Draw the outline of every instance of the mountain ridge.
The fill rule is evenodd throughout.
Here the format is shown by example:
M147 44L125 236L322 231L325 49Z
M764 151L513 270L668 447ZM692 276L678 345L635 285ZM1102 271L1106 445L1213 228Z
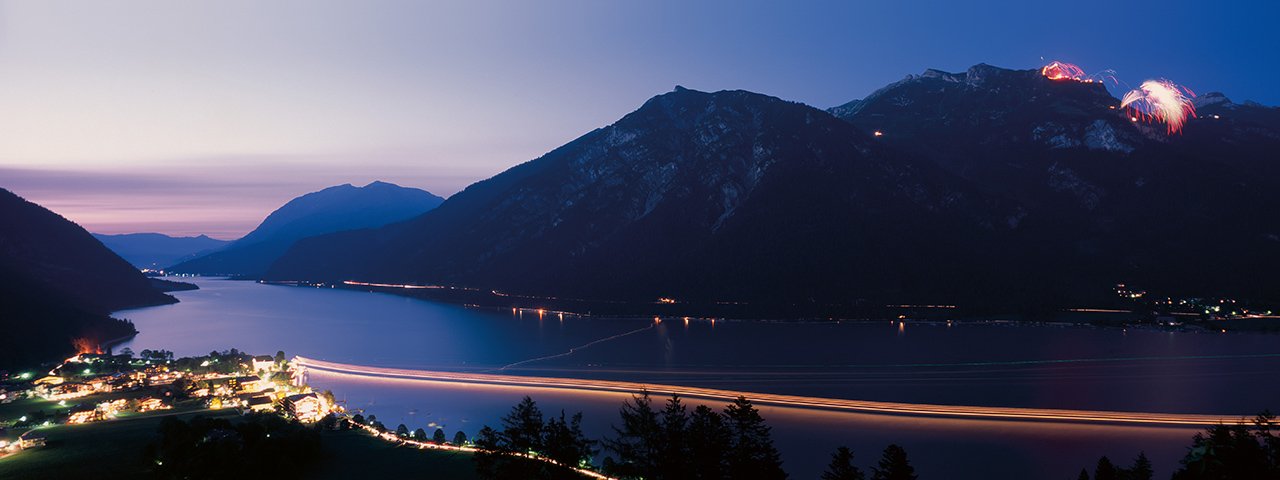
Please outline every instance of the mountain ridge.
M6 333L0 336L0 366L43 361L83 349L95 349L102 342L135 333L133 326L127 322L109 317L110 312L123 309L172 303L178 300L152 288L151 283L140 272L109 250L81 227L57 214L24 199L4 189L0 189L0 216L7 220L0 223L0 325Z
M376 181L362 187L346 184L329 187L294 198L270 214L250 233L219 250L200 257L184 261L165 269L179 273L222 274L244 276L255 276L263 274L269 266L295 242L306 237L346 230L376 227L409 219L437 206L445 200L424 190L398 186L387 182Z
M214 239L205 235L178 237L152 232L117 234L92 234L103 244L138 268L159 269L189 259L206 254L226 246L230 241Z
M398 225L306 239L284 255L268 272L267 279L332 281L351 280L445 284L543 295L643 302L661 296L703 301L754 299L781 304L848 304L888 302L954 303L1000 310L1051 309L1109 299L1113 284L1132 280L1178 294L1270 296L1276 290L1261 272L1280 265L1270 246L1275 234L1255 220L1280 201L1265 185L1280 174L1250 142L1270 136L1268 110L1251 120L1225 116L1193 119L1180 136L1130 118L1102 84L1048 79L1035 70L1012 70L981 64L957 74L932 69L889 85L866 97L825 111L770 96L741 91L700 92L681 88L652 98L611 125L593 130L538 158L466 188L436 210ZM1187 221L1247 232L1238 239L1185 227Z

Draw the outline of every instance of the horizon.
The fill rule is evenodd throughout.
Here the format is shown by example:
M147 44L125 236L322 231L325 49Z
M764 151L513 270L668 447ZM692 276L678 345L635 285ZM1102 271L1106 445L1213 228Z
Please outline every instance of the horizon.
M1096 4L1007 0L892 2L646 1L205 0L0 0L0 327L0 478L393 477L420 471L456 480L523 478L885 479L1280 480L1280 342L1280 223L1268 221L1280 207L1280 93L1277 89L1280 2L1163 0Z
M931 68L958 73L979 62L1011 69L1035 69L1055 59L1079 64L1090 73L1112 68L1130 86L1149 78L1169 78L1200 92L1220 91L1236 102L1280 103L1268 81L1280 67L1255 58L1254 51L1275 51L1276 37L1265 35L1268 4L1244 4L1203 11L1189 3L1126 5L1104 15L1073 5L1031 5L990 1L979 6L813 5L796 8L763 4L617 5L565 2L550 6L420 5L391 2L354 8L340 4L311 4L184 6L139 2L73 8L56 2L0 2L0 17L7 23L0 40L0 108L12 113L0 121L11 134L0 140L0 185L101 234L146 232L231 239L244 235L275 209L294 197L334 185L382 180L445 197L612 122L676 85L707 91L743 89L825 109L858 99L889 83ZM1133 17L1192 28L1163 38L1157 50L1122 24Z

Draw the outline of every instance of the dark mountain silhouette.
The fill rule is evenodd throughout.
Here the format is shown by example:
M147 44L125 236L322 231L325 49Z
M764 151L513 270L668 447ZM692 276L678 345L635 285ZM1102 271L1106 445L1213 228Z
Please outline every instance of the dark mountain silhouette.
M881 89L864 99L829 110L865 131L881 131L884 145L932 162L972 182L984 192L1019 205L1016 231L1025 238L1009 246L1044 275L1049 287L1067 273L1087 282L1129 282L1172 294L1199 295L1239 295L1257 298L1275 298L1277 289L1270 272L1280 265L1280 227L1267 220L1280 204L1274 184L1280 177L1280 163L1273 160L1280 143L1280 110L1255 104L1237 105L1216 92L1199 98L1199 117L1191 119L1181 133L1168 134L1164 125L1133 121L1101 84L1047 79L1034 70L1008 70L981 64L959 74L930 70Z
M373 182L361 188L347 184L328 188L293 199L272 213L252 232L218 251L179 263L166 270L181 273L218 274L245 276L258 276L263 274L274 261L300 239L316 235L349 230L378 227L415 217L438 206L444 199L423 190L403 187L383 182Z
M208 254L229 244L229 241L214 239L204 235L192 237L173 237L158 233L108 234L92 234L103 244L136 267L157 269Z
M0 337L0 366L23 362L49 360L75 351L74 341L79 340L85 347L96 347L100 342L134 333L133 325L107 316L113 310L177 302L173 298L153 289L148 279L77 225L4 189L0 190L0 258L0 328L5 332Z
M268 278L283 280L361 280L450 284L528 294L610 300L651 301L660 296L707 302L742 300L795 306L821 304L949 303L989 309L1034 311L1108 299L1113 283L1130 282L1170 292L1274 298L1280 287L1266 272L1280 268L1280 238L1268 212L1280 206L1280 196L1270 187L1280 176L1266 152L1275 150L1275 109L1253 105L1205 105L1180 135L1129 118L1101 84L1047 80L1038 73L979 65L962 74L929 71L827 112L741 90L709 93L680 89L654 98L613 125L593 131L541 157L469 187L430 213L401 224L305 239L273 265ZM1212 118L1214 108L1233 110Z
M412 221L372 231L351 232L303 241L275 266L270 277L297 279L388 279L452 283L549 295L651 301L660 296L709 300L794 301L968 294L966 285L936 271L959 257L990 255L981 239L1000 235L1012 210L992 201L939 168L884 149L862 132L822 111L804 105L744 91L705 93L681 89L655 98L611 126L587 134L546 155L465 189L439 208Z

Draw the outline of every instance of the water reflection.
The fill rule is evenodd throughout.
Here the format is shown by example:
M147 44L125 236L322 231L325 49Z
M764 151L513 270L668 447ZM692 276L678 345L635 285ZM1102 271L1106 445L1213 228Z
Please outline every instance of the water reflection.
M141 333L128 346L135 350L164 348L186 356L234 347L254 353L288 353L344 363L410 368L622 380L801 395L905 402L1105 410L1237 414L1279 408L1280 347L1274 335L1200 334L1039 326L924 324L899 321L788 323L718 321L714 319L594 319L556 313L554 322L543 321L548 312L474 309L351 290L302 288L197 278L201 290L177 293L182 303L118 313L134 321ZM953 478L956 471L989 472L990 465L974 463L997 454L1012 468L1001 477L1065 477L1103 454L1128 459L1142 449L1167 473L1189 439L1191 429L1024 424L804 412L769 406L765 408L791 472L798 478L814 477L833 447L848 443L867 461L889 442L905 443L927 478ZM474 433L480 423L491 422L531 389L373 382L315 374L312 381L344 397L351 406L371 409L387 424L435 422ZM547 410L586 410L588 426L603 434L616 413L621 394L535 391Z

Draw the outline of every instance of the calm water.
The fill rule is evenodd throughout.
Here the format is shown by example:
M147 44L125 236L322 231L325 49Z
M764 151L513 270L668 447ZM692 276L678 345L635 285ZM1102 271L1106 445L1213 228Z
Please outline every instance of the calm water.
M235 347L255 354L279 351L325 360L366 365L633 380L768 392L896 401L1063 408L1239 414L1280 407L1280 337L1269 335L1182 333L1037 326L868 323L802 323L726 322L595 319L474 309L368 292L277 286L212 279L196 279L202 290L177 293L179 304L120 312L142 331L128 346L134 349L163 348L184 356ZM853 446L864 464L871 463L886 443L905 444L924 478L965 478L963 472L1000 478L1069 478L1103 454L1126 460L1144 449L1166 476L1196 429L1070 425L895 417L764 407L789 470L795 478L815 478L835 445ZM532 395L548 410L584 410L590 434L606 433L623 395L542 389L466 386L363 379L313 372L310 383L333 391L351 407L367 409L389 425L405 423L412 428L436 425L473 434L483 424L492 423L524 394Z

